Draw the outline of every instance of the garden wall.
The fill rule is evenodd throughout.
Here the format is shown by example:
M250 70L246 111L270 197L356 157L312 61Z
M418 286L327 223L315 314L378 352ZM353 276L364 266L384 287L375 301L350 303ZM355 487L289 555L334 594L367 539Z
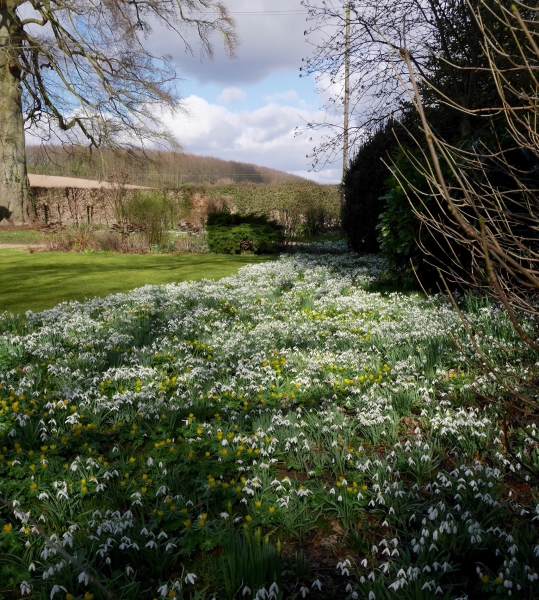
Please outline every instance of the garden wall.
M164 191L170 201L182 206L185 217L178 225L182 228L198 230L204 226L206 213L227 207L233 213L264 215L278 222L288 232L303 228L303 233L311 234L339 227L339 191L337 186L323 186L308 182L273 185L237 184L218 186L194 186L188 185L178 189ZM101 187L56 187L32 186L34 207L39 220L49 223L90 223L110 225L117 221L118 208L138 191L131 186L109 184L107 188L95 181Z

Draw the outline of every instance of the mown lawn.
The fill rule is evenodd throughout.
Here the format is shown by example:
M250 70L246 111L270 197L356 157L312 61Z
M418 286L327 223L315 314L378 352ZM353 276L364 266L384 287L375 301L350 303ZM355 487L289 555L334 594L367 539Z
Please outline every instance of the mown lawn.
M0 244L39 244L44 243L47 235L45 232L30 230L19 228L8 228L0 227Z
M130 255L114 253L72 253L40 252L32 254L22 249L0 249L0 312L7 311L18 313L30 310L36 311L50 308L63 301L70 300L84 301L89 298L127 291L149 284L162 284L189 280L218 279L235 273L240 267L265 261L269 257L185 254L181 255Z

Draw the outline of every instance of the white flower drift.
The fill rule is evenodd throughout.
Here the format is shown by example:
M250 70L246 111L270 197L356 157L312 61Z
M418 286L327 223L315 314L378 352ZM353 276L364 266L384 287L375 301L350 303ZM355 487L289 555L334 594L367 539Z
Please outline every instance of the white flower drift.
M504 594L537 594L539 546L521 535L526 528L537 532L539 508L504 492L505 474L520 475L520 463L506 453L496 405L474 402L475 395L497 397L504 392L495 379L473 371L469 358L450 339L467 340L457 312L440 297L366 291L375 282L384 263L378 258L342 254L342 248L327 244L313 249L327 254L298 253L240 269L238 275L220 280L152 286L83 303L65 303L39 314L29 313L23 326L8 315L0 316L0 494L10 502L23 495L0 535L15 536L30 558L18 587L23 596L42 586L49 598L65 593L83 597L92 584L88 573L97 573L118 591L149 577L160 598L221 583L205 580L190 560L221 545L225 562L228 538L243 540L258 547L269 570L257 581L251 564L237 575L235 597L315 597L337 585L343 598L400 597L404 594L459 595L460 556L490 547L497 568L481 565L477 585L485 594L499 584ZM320 517L328 529L316 539L337 568L313 571L292 590L271 565L279 564L282 539L306 545L316 535ZM467 314L481 333L476 342L493 355L501 338L517 368L528 369L523 349L499 307L485 307ZM70 562L39 536L34 519L54 543L85 560L86 570L69 579ZM536 431L531 427L521 452L534 452ZM356 543L351 553L333 561L336 546ZM358 524L376 532L365 544Z

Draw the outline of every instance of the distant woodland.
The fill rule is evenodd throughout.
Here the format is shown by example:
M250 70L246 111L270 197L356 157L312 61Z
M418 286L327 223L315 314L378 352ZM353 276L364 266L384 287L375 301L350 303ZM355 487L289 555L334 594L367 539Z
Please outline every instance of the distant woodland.
M119 181L123 183L164 188L176 188L186 184L223 185L243 182L268 184L305 181L304 179L278 170L251 164L183 153L160 151L130 152L107 149L91 150L85 147L37 146L28 146L27 151L27 165L29 173L75 177L108 181Z

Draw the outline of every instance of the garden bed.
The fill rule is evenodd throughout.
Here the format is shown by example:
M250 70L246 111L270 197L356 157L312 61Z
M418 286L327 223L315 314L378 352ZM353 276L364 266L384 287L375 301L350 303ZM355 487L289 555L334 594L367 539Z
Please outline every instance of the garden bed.
M383 264L375 257L294 254L273 262L247 266L228 279L144 287L127 294L62 305L22 320L6 313L0 320L0 472L2 497L12 505L0 508L0 549L14 559L1 573L5 597L106 598L102 587L119 598L433 598L537 598L537 487L506 447L525 457L537 457L536 442L530 437L503 427L496 399L504 394L494 380L474 368L458 314L441 298L399 293L382 294L365 291L374 283ZM507 360L496 343L501 340L519 369L535 367L501 310L478 302L463 303L463 309L484 337L477 340L495 361ZM85 572L49 546L40 531L78 560ZM459 352L451 336L464 344Z

